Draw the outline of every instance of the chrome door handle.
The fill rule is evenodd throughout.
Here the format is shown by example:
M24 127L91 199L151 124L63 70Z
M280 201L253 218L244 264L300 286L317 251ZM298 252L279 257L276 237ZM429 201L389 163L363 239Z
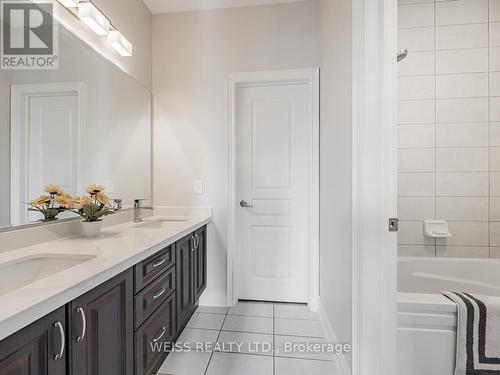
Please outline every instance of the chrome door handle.
M158 298L165 293L166 289L164 286L163 286L161 290L161 291L151 297L154 299L157 299Z
M83 308L79 307L75 310L80 314L82 321L82 330L81 335L77 337L76 341L79 343L83 341L85 337L86 333L86 317Z
M158 262L152 264L153 267L155 268L161 265L165 262L165 258L161 258Z
M192 235L191 239L192 241L192 246L191 250L193 253L196 248L196 238Z
M199 245L199 238L197 234L195 234L196 241L196 245L195 248L198 249Z
M63 326L61 322L57 321L56 323L55 321L54 327L58 328L59 330L61 342L61 345L59 353L54 356L54 360L57 361L62 358L65 348L65 334Z
M240 200L240 206L246 208L253 208L253 205L249 205L247 201L246 200L242 200L241 202Z
M162 327L162 332L158 337L153 339L153 342L157 342L158 341L163 337L166 332L166 327Z

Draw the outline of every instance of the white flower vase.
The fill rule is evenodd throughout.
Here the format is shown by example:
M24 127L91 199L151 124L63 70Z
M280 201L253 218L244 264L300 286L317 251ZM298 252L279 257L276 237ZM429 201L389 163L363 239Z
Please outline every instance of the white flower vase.
M94 238L99 236L101 232L102 226L103 221L99 221L91 222L83 221L82 224L82 235L85 237L90 238Z

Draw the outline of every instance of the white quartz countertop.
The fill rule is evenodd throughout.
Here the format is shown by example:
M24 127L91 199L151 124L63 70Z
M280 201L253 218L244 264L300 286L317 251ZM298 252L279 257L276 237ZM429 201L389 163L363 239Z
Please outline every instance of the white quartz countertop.
M1 340L110 279L206 224L211 221L211 209L192 210L190 216L186 216L174 221L164 221L157 225L145 226L129 222L105 228L98 238L90 239L79 236L68 237L0 253L0 265L20 259L47 255L92 256L93 258L77 265L17 289L0 294L0 340ZM167 217L160 210L155 209L154 216L144 219L148 222Z

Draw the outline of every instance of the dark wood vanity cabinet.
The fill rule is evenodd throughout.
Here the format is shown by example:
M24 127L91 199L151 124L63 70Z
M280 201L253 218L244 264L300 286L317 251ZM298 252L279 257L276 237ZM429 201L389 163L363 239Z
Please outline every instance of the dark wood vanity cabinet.
M195 311L199 297L206 288L207 274L207 232L204 226L115 277L0 342L0 375L155 375L168 354L172 343L176 340Z
M67 306L71 323L69 332L70 342L72 375L133 375L133 324L134 320L133 307L133 270L128 270L73 301Z
M67 360L66 329L67 331L65 308L62 307L18 332L12 335L0 342L0 375L67 375Z

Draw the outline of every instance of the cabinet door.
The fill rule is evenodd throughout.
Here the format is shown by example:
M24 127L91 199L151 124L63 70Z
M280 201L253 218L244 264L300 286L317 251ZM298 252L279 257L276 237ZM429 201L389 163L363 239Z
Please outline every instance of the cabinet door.
M70 303L71 329L70 336L72 347L72 363L73 375L133 375L133 353L133 270L128 270L75 300Z
M66 375L66 350L65 333L66 329L65 308L61 308L48 315L0 342L0 375Z
M206 226L197 230L194 235L195 237L195 247L193 253L193 273L194 295L194 300L198 301L201 295L206 288L207 278L207 265L206 230Z
M193 286L192 267L192 252L194 243L192 234L180 240L176 243L176 273L177 281L176 285L177 305L177 324L178 330L182 330L190 317L194 309L194 298L193 294L194 290Z

